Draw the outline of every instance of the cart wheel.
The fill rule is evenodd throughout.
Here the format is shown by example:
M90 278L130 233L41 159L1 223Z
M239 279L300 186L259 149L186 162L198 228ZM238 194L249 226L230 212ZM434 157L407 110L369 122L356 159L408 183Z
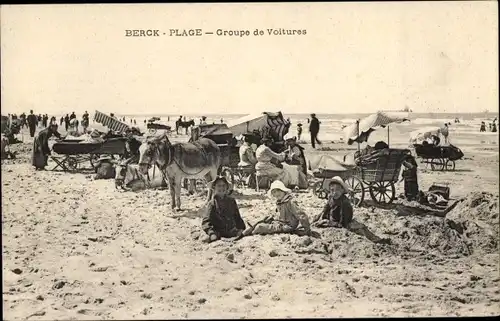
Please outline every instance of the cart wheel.
M317 181L313 186L313 194L319 198L322 199L327 199L328 197L328 196L327 192L323 189L323 185L324 181Z
M444 165L442 159L438 158L436 159L431 159L430 164L431 164L431 168L433 171L438 170L442 170Z
M454 171L455 169L455 161L449 160L447 160L445 166L447 171Z
M226 178L226 179L231 185L234 189L235 179L234 174L230 168L224 167L221 172L220 175Z
M66 164L67 162L67 167L71 170L76 171L78 168L78 160L75 158L71 157L67 159Z
M97 171L98 159L99 161L100 155L98 154L91 154L90 157L90 163L93 168Z
M364 200L364 187L362 181L357 177L353 176L345 178L345 183L350 187L352 191L348 193L348 197L353 205L356 207L360 205Z
M393 202L395 198L396 194L395 187L392 182L376 182L369 185L369 190L372 200L379 204L389 204Z

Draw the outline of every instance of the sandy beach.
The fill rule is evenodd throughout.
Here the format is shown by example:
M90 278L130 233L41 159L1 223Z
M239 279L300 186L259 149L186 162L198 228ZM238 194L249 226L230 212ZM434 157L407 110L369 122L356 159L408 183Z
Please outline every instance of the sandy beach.
M11 146L11 150L18 152L17 159L4 161L2 167L3 316L5 320L82 319L228 318L327 317L414 316L472 316L497 315L500 311L498 172L498 145L464 147L465 158L457 162L457 170L453 172L434 172L421 166L419 173L420 189L425 190L434 182L450 182L451 197L459 202L447 215L425 211L408 210L408 204L397 201L391 207L379 208L369 203L355 210L354 218L379 236L390 238L393 245L375 244L363 237L342 229L316 229L322 238L301 237L293 235L251 236L236 242L221 241L210 244L201 243L201 212L204 195L188 196L186 192L182 195L183 213L171 212L168 190L149 190L137 192L120 192L115 189L113 180L90 180L90 172L68 173L49 171L55 164L50 161L46 171L35 172L30 163L31 142L27 138L24 143ZM261 193L246 189L235 193L244 220L254 222L274 210L274 203ZM297 200L311 218L318 213L324 202L309 192L296 193ZM339 154L340 145L328 143L315 152L306 144L306 156L316 154ZM403 183L397 183L397 193L403 193Z

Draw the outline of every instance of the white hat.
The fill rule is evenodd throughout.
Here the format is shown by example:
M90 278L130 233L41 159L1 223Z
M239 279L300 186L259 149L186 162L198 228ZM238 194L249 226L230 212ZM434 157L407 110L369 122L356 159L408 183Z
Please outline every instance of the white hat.
M276 180L274 181L273 181L270 187L269 192L269 196L274 189L278 189L286 193L288 193L292 191L286 187L283 182L279 181L280 180Z
M333 183L337 183L341 185L346 192L348 192L352 191L351 187L350 187L345 183L341 177L337 176L334 176L329 183L329 185Z
M296 140L296 137L291 135L290 133L287 133L283 138L284 141L291 140Z

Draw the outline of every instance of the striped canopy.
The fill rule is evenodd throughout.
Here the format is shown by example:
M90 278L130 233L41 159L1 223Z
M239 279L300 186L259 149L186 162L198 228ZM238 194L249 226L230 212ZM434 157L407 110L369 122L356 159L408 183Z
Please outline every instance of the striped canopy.
M94 117L94 120L99 123L103 125L116 132L124 132L131 127L127 124L118 120L118 119L114 118L96 110Z
M408 118L403 116L400 114L389 114L385 112L378 112L364 118L359 121L359 132L358 129L358 124L356 123L344 128L345 138L349 145L355 142L361 143L362 142L366 142L371 132L375 130L378 126L383 128L392 123L400 123L409 120Z
M275 140L282 141L284 136L287 134L291 123L285 120L281 112L274 113L264 112L265 113L251 114L229 122L228 126L230 131L232 132L235 137L243 134L251 133L256 130L262 132L268 129Z

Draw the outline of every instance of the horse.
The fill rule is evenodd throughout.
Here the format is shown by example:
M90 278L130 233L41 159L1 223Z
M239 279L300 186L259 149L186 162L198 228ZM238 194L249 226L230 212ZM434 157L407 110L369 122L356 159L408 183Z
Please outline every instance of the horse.
M185 128L186 132L186 136L188 133L188 128L192 126L195 126L195 121L192 119L188 121L183 121L179 119L178 119L175 124L176 124L176 133L179 134L178 131L180 127L181 127Z
M156 164L163 176L168 182L171 198L171 208L176 209L180 211L181 204L180 200L181 182L184 178L192 179L205 178L208 183L215 180L222 164L222 158L220 149L215 142L205 137L191 143L181 143L171 144L165 133L159 137L148 139L139 148L140 155L139 162L139 169L143 175L147 175L149 167ZM207 204L212 198L212 189L208 187L207 200Z

